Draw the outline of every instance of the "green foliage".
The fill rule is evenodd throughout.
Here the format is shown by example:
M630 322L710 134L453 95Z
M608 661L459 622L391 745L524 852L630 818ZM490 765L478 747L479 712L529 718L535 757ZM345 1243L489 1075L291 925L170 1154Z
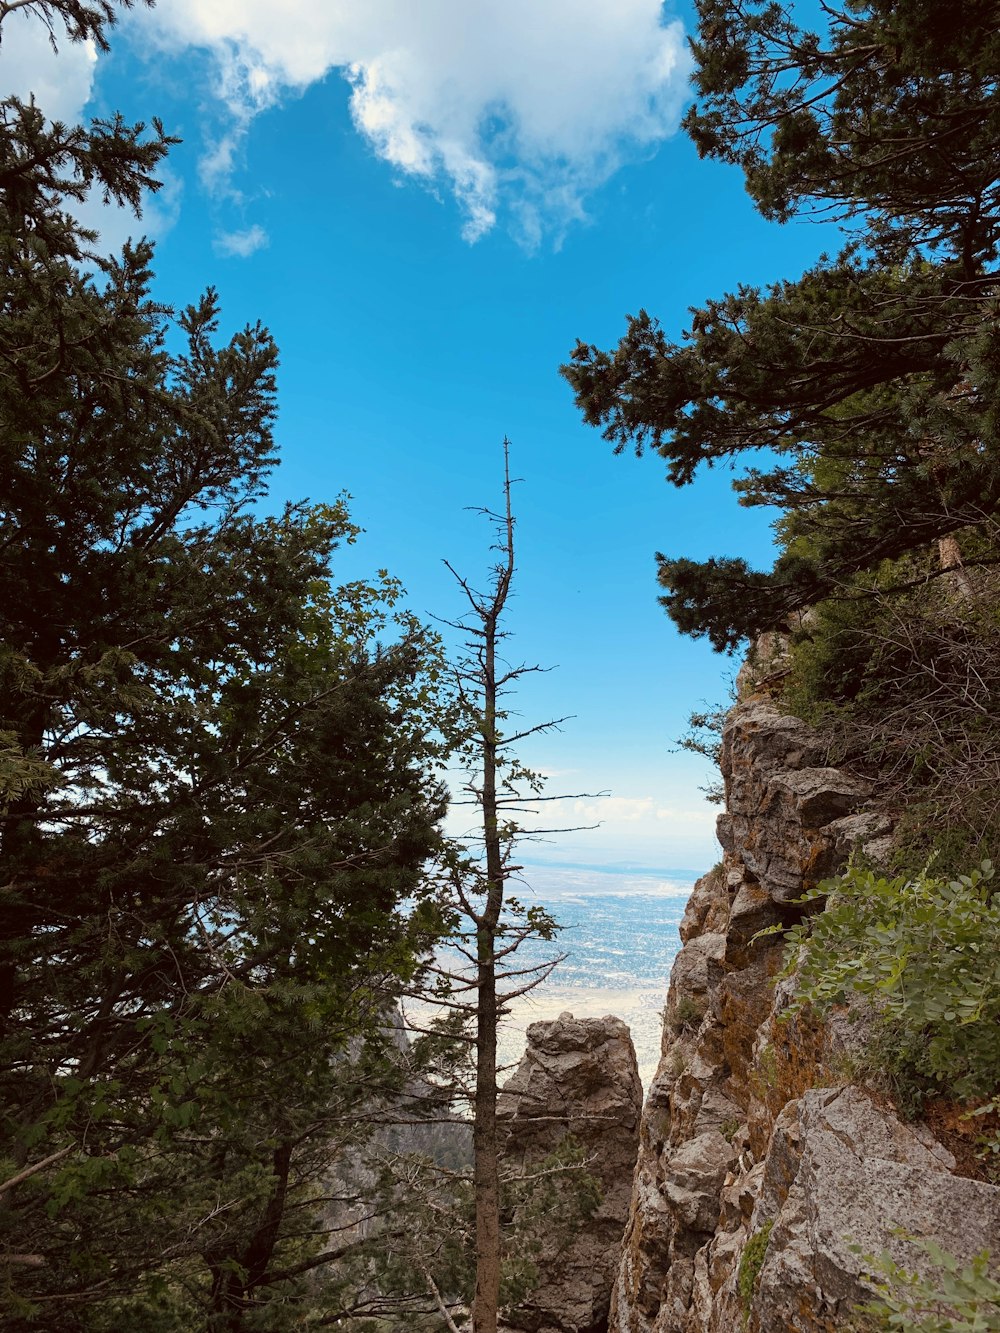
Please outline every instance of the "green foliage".
M538 1255L543 1246L551 1253L572 1240L598 1208L602 1196L599 1182L589 1173L586 1149L568 1133L552 1152L532 1163L522 1174L502 1168L503 1212L515 1224L507 1231L501 1290L501 1306L509 1309L517 1306L539 1283Z
M690 996L684 995L678 1001L670 1017L671 1030L677 1035L685 1030L693 1030L699 1026L706 1012L705 1005L697 1001Z
M785 628L792 614L850 588L853 579L955 532L990 523L1000 505L1000 441L996 408L1000 362L994 308L1000 215L999 109L993 0L967 0L947 14L932 0L913 5L852 4L846 14L823 6L819 31L799 27L792 11L777 4L700 0L695 82L700 99L685 121L701 152L741 166L751 194L766 217L783 218L804 207L852 219L850 244L835 258L824 258L800 277L759 290L743 286L696 309L682 341L673 341L644 309L629 318L625 335L611 352L580 341L563 370L584 417L620 449L652 447L666 462L669 482L690 485L701 465L732 460L739 468L734 485L742 504L778 507L781 551L772 571L753 570L743 558L719 556L700 563L678 554L658 556L664 606L681 630L729 651L766 628Z
M788 931L787 971L797 970L797 995L792 1012L809 1003L821 1012L853 994L868 998L884 1026L883 1036L896 1053L897 1065L937 1090L962 1099L990 1098L1000 1083L1000 897L993 890L994 867L987 860L982 867L953 881L922 875L889 879L855 868L804 896L806 903L827 897L826 908Z
M966 570L961 584L933 577L937 555L888 563L873 575L855 582L857 597L819 603L792 640L789 671L783 681L782 704L817 727L828 745L828 763L850 766L872 780L885 807L899 811L896 839L898 868L916 873L933 854L938 872L957 873L1000 838L1000 725L993 702L1000 692L1000 584L994 571ZM997 557L996 540L963 533L963 548L972 556ZM914 584L905 594L885 596L880 587L905 582Z
M737 1278L737 1287L743 1311L744 1322L748 1319L759 1275L763 1265L774 1221L769 1219L748 1238L741 1256Z
M259 323L222 337L219 302L211 289L176 315L152 296L152 247L142 242L107 260L88 254L93 237L72 222L70 205L93 191L137 209L170 140L115 120L77 129L47 123L39 107L0 102L0 529L0 991L0 1138L4 1327L79 1330L215 1327L280 1330L331 1304L309 1277L323 1256L319 1204L330 1170L365 1139L364 1113L401 1086L398 1054L384 1032L386 1008L442 924L422 876L445 804L440 778L451 720L438 641L399 607L400 586L389 575L337 587L333 573L337 547L357 536L343 501L265 511L273 463L277 348ZM116 6L39 0L27 9L69 18L71 36L102 42Z
M73 42L91 41L102 51L109 50L107 30L115 25L118 15L117 8L128 10L134 7L135 0L27 0L19 7L40 19L48 29L50 37L55 42L56 27L54 21L56 16L62 19L69 40ZM148 7L152 7L153 0L141 0Z
M777 1086L778 1070L778 1064L777 1055L773 1046L769 1044L763 1047L757 1057L751 1076L765 1089L772 1089Z
M15 731L0 732L0 812L6 813L10 806L33 793L42 791L59 783L59 777L55 768L22 749Z
M741 1123L739 1119L730 1117L723 1120L720 1126L720 1132L728 1143L732 1143L740 1127Z
M987 1132L980 1137L980 1147L982 1155L988 1158L994 1169L993 1174L994 1181L999 1178L995 1168L1000 1165L1000 1132L995 1132L991 1134ZM1000 1118L1000 1096L988 1101L968 1112L965 1118L970 1121L983 1117L993 1117Z
M378 1167L368 1206L382 1219L351 1258L353 1290L366 1292L372 1304L381 1308L384 1329L421 1329L417 1311L425 1304L430 1279L453 1309L467 1307L475 1278L475 1205L471 1173L444 1165L439 1153L380 1153L372 1160ZM500 1161L502 1236L500 1305L507 1310L519 1305L539 1283L539 1252L555 1253L592 1215L602 1199L599 1184L587 1169L587 1155L579 1142L567 1134L549 1154L527 1164ZM342 1327L360 1332L370 1327L363 1313L345 1317ZM437 1330L441 1325L433 1318L426 1327Z
M831 737L839 736L838 720L852 707L857 714L869 701L875 708L884 703L890 689L889 680L878 671L881 655L876 637L883 620L881 613L885 608L864 595L877 587L877 579L858 578L858 597L853 599L821 601L810 613L807 626L792 638L790 671L783 684L782 701L795 714L818 726L829 720ZM910 608L904 599L901 604L901 613ZM896 686L895 672L889 677Z
M708 760L716 769L719 764L722 748L722 731L728 712L728 707L718 706L690 713L688 731L677 741L678 750L699 755ZM720 804L724 801L725 795L722 782L718 778L699 788L710 803Z
M917 0L903 7L881 0L820 9L726 0L698 0L699 34L695 43L697 99L684 122L701 153L741 166L751 195L765 217L784 220L796 212L815 210L841 217L862 217L887 262L917 247L964 257L992 257L996 240L997 154L1000 102L995 76L999 56L992 0L959 0L945 12L934 0ZM972 176L979 186L978 209L956 186Z
M879 1298L858 1307L859 1312L871 1316L876 1322L876 1327L912 1333L994 1333L1000 1329L1000 1282L991 1272L989 1250L984 1250L967 1264L962 1264L933 1241L918 1240L936 1270L936 1275L928 1277L902 1267L885 1251L880 1257L866 1256L872 1271L869 1276L879 1293Z

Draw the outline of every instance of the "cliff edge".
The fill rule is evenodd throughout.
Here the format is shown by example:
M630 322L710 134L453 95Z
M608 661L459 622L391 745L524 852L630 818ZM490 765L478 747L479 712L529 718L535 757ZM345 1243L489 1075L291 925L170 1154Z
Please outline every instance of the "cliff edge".
M766 697L752 696L734 707L724 728L721 763L727 804L718 826L725 859L695 885L681 928L683 946L674 964L664 1016L661 1060L644 1105L630 1211L610 1315L610 1333L827 1333L852 1327L854 1305L873 1295L863 1276L863 1255L889 1250L896 1261L914 1268L928 1261L912 1238L933 1240L964 1262L986 1247L1000 1252L1000 1187L957 1174L956 1158L923 1124L903 1122L886 1099L860 1084L853 1074L866 1027L857 1014L841 1009L823 1023L799 1015L779 1022L791 999L790 984L777 979L785 950L781 934L755 938L764 927L794 925L803 910L794 902L805 890L840 868L855 845L877 856L891 830L888 819L866 808L871 793L864 781L823 764L819 740L806 724L783 713Z

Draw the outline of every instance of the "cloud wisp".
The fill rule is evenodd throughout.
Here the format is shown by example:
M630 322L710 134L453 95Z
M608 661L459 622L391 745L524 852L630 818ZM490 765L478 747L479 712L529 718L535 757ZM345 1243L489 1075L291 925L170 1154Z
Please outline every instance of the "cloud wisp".
M4 18L0 48L0 95L17 97L26 102L32 95L49 120L73 124L79 121L92 92L98 55L92 41L71 43L60 20L52 18L59 52L53 49L46 26L29 12L13 12Z
M214 69L213 99L227 121L202 163L202 182L224 193L230 189L240 150L255 116L337 71L349 84L353 124L378 156L403 176L452 194L461 208L465 238L475 242L502 218L529 247L585 215L585 198L627 160L648 153L675 130L686 91L690 64L680 22L667 20L659 0L505 0L504 4L454 0L289 0L278 7L270 0L173 0L132 20L166 52L209 51Z
M246 258L269 244L268 233L259 225L255 224L248 228L232 232L223 232L215 239L215 249L221 256Z

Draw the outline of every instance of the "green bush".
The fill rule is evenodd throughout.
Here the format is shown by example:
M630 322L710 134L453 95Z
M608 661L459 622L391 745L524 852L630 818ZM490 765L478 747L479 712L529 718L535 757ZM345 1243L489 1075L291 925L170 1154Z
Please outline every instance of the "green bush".
M1000 721L995 704L1000 693L1000 571L982 567L967 570L964 592L951 580L933 577L940 561L935 547L922 555L888 563L844 588L842 599L824 601L811 610L793 639L781 700L784 706L816 727L827 746L827 763L851 766L874 781L881 800L899 814L893 869L914 874L934 851L939 872L956 873L979 858L979 848L1000 842ZM967 561L1000 560L1000 551L973 533L963 533L962 548ZM902 586L906 591L889 595L888 588Z
M690 996L684 995L677 1002L670 1019L670 1027L674 1034L678 1034L685 1030L694 1030L699 1027L706 1013L706 1005L697 1001Z
M993 892L993 865L985 860L979 869L953 880L923 875L888 879L854 867L805 895L804 901L827 897L826 909L789 930L786 975L798 968L797 996L792 1012L808 1003L821 1011L853 994L869 998L904 1065L938 1091L962 1099L993 1098L1000 1083L1000 895Z
M935 1278L925 1278L900 1266L885 1252L877 1259L865 1256L873 1271L870 1275L879 1294L878 1299L857 1308L859 1313L873 1317L877 1327L909 1333L1000 1333L1000 1282L990 1274L990 1253L984 1250L965 1266L930 1240L919 1241L938 1271Z

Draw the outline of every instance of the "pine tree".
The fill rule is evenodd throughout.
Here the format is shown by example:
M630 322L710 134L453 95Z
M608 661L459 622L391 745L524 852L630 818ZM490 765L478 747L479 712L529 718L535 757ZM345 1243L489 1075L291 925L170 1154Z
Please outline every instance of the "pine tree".
M0 104L0 864L0 1244L4 1327L109 1330L126 1326L240 1329L261 1318L276 1331L322 1300L309 1276L329 1260L319 1219L325 1175L359 1106L392 1068L378 1053L387 1002L413 969L434 914L418 905L442 810L436 640L399 608L396 581L334 585L335 549L357 535L342 501L266 512L278 352L261 324L220 339L218 301L211 290L176 316L152 296L152 247L143 241L103 260L67 208L93 188L137 209L170 142L161 128L110 121L76 129L46 122L42 108L9 99ZM71 36L103 39L113 6L33 5L45 20L68 16ZM346 1059L363 1035L368 1056Z
M434 874L438 906L447 931L405 995L409 1082L383 1113L400 1131L374 1140L369 1165L377 1186L370 1194L374 1225L367 1245L350 1257L367 1276L364 1302L344 1312L344 1328L362 1330L365 1317L376 1312L389 1327L430 1333L442 1327L494 1333L500 1312L517 1308L538 1284L537 1255L543 1244L570 1237L599 1201L581 1146L568 1136L542 1161L505 1160L505 1135L498 1125L497 1100L505 1069L500 1063L503 1025L515 1003L548 977L564 956L554 952L558 925L543 907L520 900L518 850L525 840L564 830L540 829L524 820L548 803L592 794L544 796L542 780L518 761L518 742L559 725L560 719L533 725L511 725L510 692L535 667L512 664L507 657L509 599L515 579L515 529L507 444L505 440L503 503L498 512L481 510L494 529L494 562L484 589L447 564L461 588L466 614L448 623L461 637L463 648L451 666L460 705L453 768L463 775L453 801L454 813L467 812L467 828L444 843Z
M526 675L540 668L510 663L504 652L508 603L515 574L515 532L508 442L505 438L503 505L500 512L483 511L496 531L496 559L488 586L482 592L449 564L466 602L466 616L450 624L464 636L466 650L454 669L466 727L466 777L455 804L474 813L466 840L453 842L442 860L443 913L451 927L447 940L451 956L438 958L428 969L428 979L438 985L430 997L447 1011L441 1037L465 1056L465 1079L451 1082L452 1093L464 1094L472 1119L471 1216L469 1229L474 1251L470 1316L472 1333L496 1333L499 1310L530 1290L531 1198L541 1180L556 1193L562 1217L548 1217L549 1228L573 1228L585 1210L593 1185L571 1143L534 1179L531 1172L514 1182L503 1160L503 1145L497 1122L500 1034L513 1002L544 982L564 956L529 946L553 944L559 926L540 905L526 906L512 891L521 875L516 852L522 840L555 830L525 829L522 816L537 813L542 802L570 798L543 795L543 781L519 761L516 746L527 738L558 727L564 718L510 728L509 694ZM440 1287L428 1272L429 1285L449 1328L457 1327L441 1299Z
M619 448L652 446L668 463L668 480L687 486L700 464L737 459L745 468L735 484L743 504L778 506L783 550L772 572L755 572L741 559L690 560L658 556L666 607L681 629L728 649L825 596L858 593L855 576L970 527L989 530L1000 502L997 403L1000 350L995 316L1000 208L999 6L992 0L969 0L945 9L931 1L904 6L878 0L825 10L826 30L805 29L780 5L750 0L701 0L695 84L699 99L685 121L701 152L741 166L759 211L780 222L802 211L843 220L850 240L838 257L763 292L747 287L697 308L682 344L673 343L645 310L629 320L627 334L611 353L579 342L565 371L585 417ZM972 559L996 559L991 547Z

